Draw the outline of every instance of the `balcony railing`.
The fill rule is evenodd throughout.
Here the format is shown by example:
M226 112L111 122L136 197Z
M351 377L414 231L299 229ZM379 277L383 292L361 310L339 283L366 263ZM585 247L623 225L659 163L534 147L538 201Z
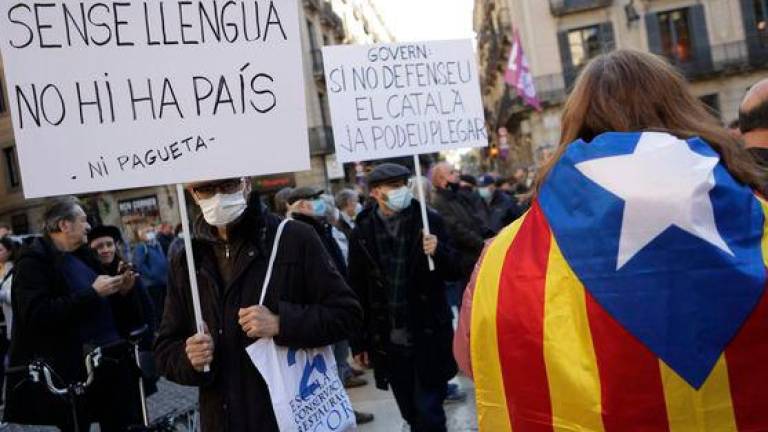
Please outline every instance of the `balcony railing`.
M327 126L321 126L317 127L313 127L309 128L310 154L313 156L326 155L334 152L334 140L332 128Z
M580 12L593 9L609 6L612 4L612 0L549 0L551 13L557 17L572 13Z

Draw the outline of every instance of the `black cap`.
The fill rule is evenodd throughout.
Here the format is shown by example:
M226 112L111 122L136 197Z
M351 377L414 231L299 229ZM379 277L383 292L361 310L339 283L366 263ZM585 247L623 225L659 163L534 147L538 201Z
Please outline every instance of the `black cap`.
M297 187L288 195L287 200L288 204L291 205L301 200L312 200L317 198L325 192L323 190L316 187L308 186L303 187Z
M477 180L478 179L473 176L469 175L460 175L460 181L470 184L474 186L477 186Z
M400 180L406 180L411 177L411 173L409 169L401 165L390 163L384 163L377 166L368 174L366 181L369 188L385 183L388 183Z
M95 240L99 238L107 237L111 237L116 243L122 242L122 236L120 231L117 227L108 225L101 225L92 229L88 234L88 244Z
M477 184L481 187L485 187L496 184L496 180L492 175L486 174L479 178L479 184Z

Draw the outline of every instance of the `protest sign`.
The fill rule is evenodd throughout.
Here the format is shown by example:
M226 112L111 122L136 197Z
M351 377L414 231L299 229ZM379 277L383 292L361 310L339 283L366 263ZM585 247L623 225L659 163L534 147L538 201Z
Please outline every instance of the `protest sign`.
M309 169L298 1L146 1L96 2L83 0L9 1L0 4L0 47L3 56L8 95L25 195L31 197L79 193Z
M332 46L323 48L323 54L337 156L340 162L350 162L436 152L459 148L488 146L488 140L474 52L471 40L453 40L365 46Z

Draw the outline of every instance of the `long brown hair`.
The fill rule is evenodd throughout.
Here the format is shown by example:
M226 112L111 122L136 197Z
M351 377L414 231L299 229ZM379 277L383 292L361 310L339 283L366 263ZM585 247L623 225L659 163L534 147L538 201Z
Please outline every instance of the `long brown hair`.
M565 152L569 144L579 139L590 141L601 133L610 132L666 131L680 138L701 137L720 155L725 166L732 176L742 183L758 190L766 183L768 175L757 166L751 157L708 110L702 102L692 95L684 78L665 61L655 55L629 50L619 50L595 58L583 70L566 102L562 116L562 132L559 146L552 157L540 170L536 179L536 193L549 173Z

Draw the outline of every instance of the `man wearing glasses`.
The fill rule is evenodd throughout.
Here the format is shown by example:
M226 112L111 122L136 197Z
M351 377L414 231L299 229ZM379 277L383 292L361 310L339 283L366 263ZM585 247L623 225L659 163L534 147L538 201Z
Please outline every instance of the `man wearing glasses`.
M335 267L312 228L300 222L291 222L285 227L275 263L270 286L263 306L257 306L272 246L280 220L262 207L257 193L250 193L249 179L231 179L222 181L195 183L187 188L202 212L193 229L193 244L203 317L207 327L206 334L197 336L185 255L182 251L171 257L167 302L156 346L157 367L167 378L179 384L200 386L200 412L203 431L278 431L266 383L247 355L245 348L260 337L273 337L277 344L297 348L309 348L325 346L350 337L361 323L362 313L357 299ZM203 371L210 364L210 372Z

